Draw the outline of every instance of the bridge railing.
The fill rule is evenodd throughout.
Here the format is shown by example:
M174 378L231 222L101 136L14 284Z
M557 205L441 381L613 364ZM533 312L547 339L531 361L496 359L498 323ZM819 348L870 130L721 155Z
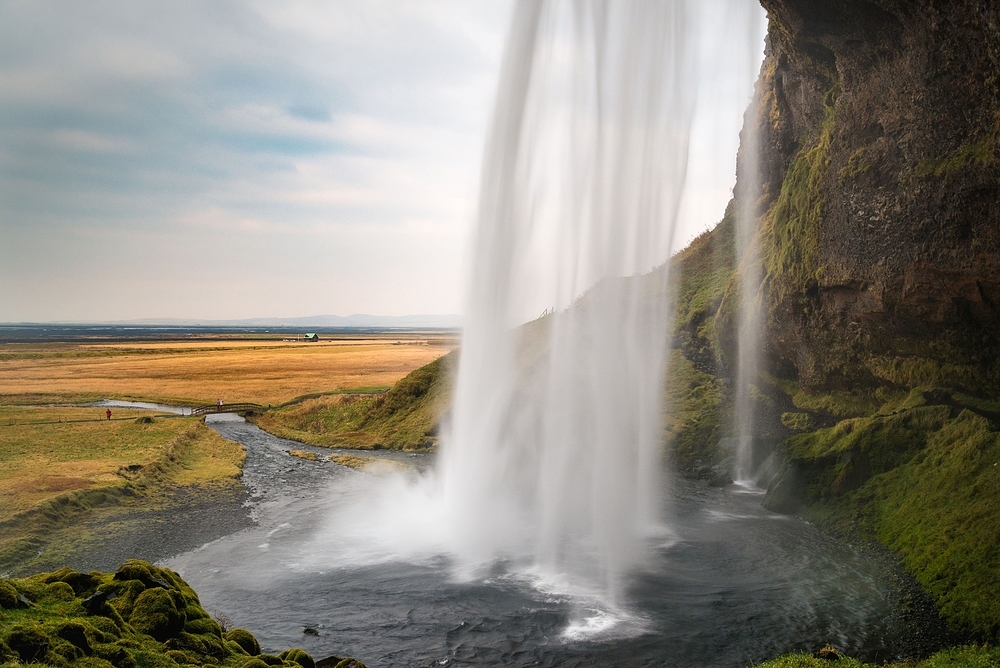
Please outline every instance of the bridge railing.
M250 411L258 411L262 409L262 405L255 403L244 402L238 403L224 404L220 406L216 404L197 407L193 408L191 412L193 416L220 413L238 413Z

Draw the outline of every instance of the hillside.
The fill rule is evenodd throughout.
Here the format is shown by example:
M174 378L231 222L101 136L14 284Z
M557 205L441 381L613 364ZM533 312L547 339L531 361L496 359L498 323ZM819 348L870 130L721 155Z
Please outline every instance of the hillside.
M450 376L457 359L457 353L453 352L415 370L397 382L387 392L371 394L338 394L322 395L291 403L266 412L254 419L258 426L279 437L319 446L373 449L384 448L409 450L430 448L437 444L440 424L450 404L451 392Z

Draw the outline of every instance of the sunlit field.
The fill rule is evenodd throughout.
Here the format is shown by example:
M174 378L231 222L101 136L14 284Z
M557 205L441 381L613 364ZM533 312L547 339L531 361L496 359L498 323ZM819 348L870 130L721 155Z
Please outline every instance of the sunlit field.
M451 336L405 336L394 337L376 336L333 339L310 343L299 341L202 339L182 342L7 344L0 346L0 404L77 401L110 398L142 400L191 405L214 403L220 397L227 403L244 402L276 405L305 394L364 388L387 388L411 371L447 353L454 344Z
M169 460L169 478L174 484L188 484L238 476L243 456L241 447L220 437L195 418L159 418L146 422L138 420L149 412L115 409L113 421L102 420L103 412L95 408L64 408L0 406L0 522L27 510L41 502L68 492L105 487L116 487L150 473L150 466L165 467ZM155 472L160 479L168 472L165 468Z

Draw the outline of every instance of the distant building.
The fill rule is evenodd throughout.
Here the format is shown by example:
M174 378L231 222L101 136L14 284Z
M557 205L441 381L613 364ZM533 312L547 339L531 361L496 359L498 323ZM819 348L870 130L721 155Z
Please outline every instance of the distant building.
M319 337L317 333L307 333L303 336L306 341L317 342L319 341Z

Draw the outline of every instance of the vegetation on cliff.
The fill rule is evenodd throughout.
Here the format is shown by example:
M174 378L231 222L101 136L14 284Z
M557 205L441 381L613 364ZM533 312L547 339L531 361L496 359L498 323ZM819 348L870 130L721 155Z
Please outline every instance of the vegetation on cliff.
M258 426L279 437L319 446L371 449L382 448L410 450L430 448L437 443L439 425L450 404L451 386L449 378L457 353L450 353L412 372L397 382L386 393L370 394L339 394L319 396L267 411L255 419Z
M129 560L114 573L80 573L67 568L22 579L0 579L0 666L12 668L24 664L65 668L175 668L179 666L224 666L228 668L317 668L313 657L294 647L277 655L263 654L257 639L245 629L225 629L203 609L196 593L174 572L139 560ZM321 663L328 668L364 668L355 659L332 657Z
M878 540L900 554L906 566L937 602L950 629L961 636L996 642L1000 637L1000 542L1000 434L995 423L980 413L992 414L990 410L962 402L963 396L936 390L916 390L871 416L842 421L832 427L791 437L780 446L787 465L771 484L766 505L784 513L800 509L808 517L837 532L849 536Z

